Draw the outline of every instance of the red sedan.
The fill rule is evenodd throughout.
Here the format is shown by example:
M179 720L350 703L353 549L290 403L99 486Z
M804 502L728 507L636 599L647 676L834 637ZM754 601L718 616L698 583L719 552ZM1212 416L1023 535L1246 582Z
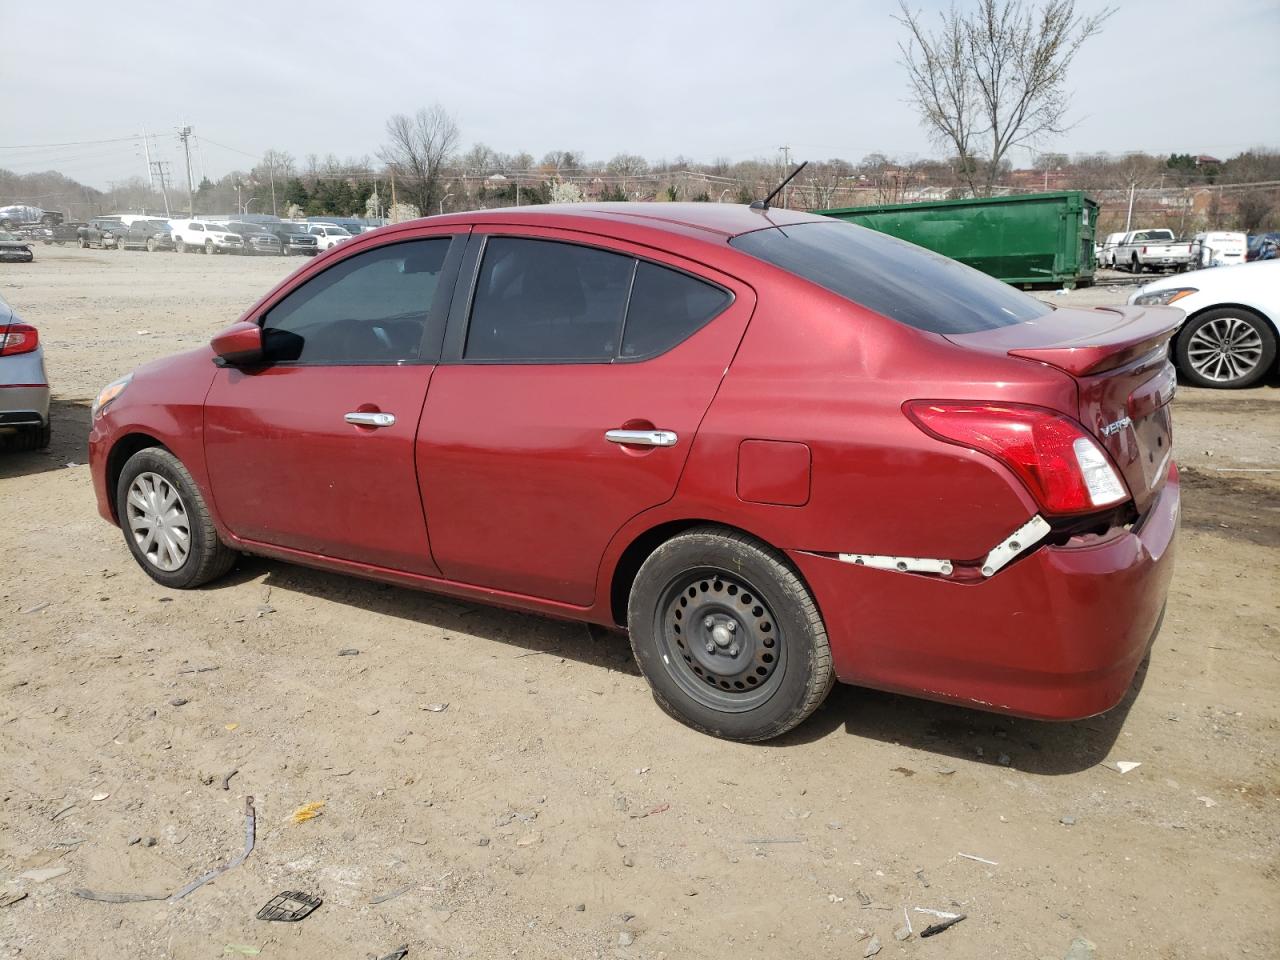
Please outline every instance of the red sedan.
M100 514L123 529L126 545L153 580L190 589L227 573L240 551L549 615L625 627L659 705L684 723L726 738L761 741L794 727L820 704L835 680L1048 720L1078 718L1109 710L1125 693L1158 628L1168 588L1179 512L1178 472L1171 458L1169 340L1181 317L1171 308L1056 309L955 262L866 229L796 212L714 204L531 206L430 218L370 232L323 254L277 286L208 347L150 364L105 388L92 412L91 461Z

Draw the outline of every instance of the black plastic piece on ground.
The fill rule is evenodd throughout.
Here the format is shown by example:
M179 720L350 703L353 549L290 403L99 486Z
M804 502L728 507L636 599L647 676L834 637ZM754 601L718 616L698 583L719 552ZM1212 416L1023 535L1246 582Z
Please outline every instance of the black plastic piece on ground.
M275 896L257 912L257 918L262 920L295 922L306 917L322 904L322 900L297 891L286 891Z

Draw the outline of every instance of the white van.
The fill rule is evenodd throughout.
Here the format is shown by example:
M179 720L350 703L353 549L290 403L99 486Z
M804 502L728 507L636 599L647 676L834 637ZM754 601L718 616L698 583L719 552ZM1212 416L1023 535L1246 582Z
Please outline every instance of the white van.
M1115 251L1127 234L1123 232L1108 234L1101 245L1097 257L1097 266L1112 269L1116 269L1116 260Z
M1244 232L1205 232L1196 234L1192 241L1191 252L1192 256L1189 269L1195 269L1244 263L1246 259L1247 237Z

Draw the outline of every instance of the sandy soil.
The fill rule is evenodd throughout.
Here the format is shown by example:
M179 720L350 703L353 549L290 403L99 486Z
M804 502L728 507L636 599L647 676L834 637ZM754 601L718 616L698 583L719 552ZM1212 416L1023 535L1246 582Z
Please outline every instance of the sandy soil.
M0 292L43 333L55 395L55 442L48 454L0 455L0 905L0 948L0 957L176 957L371 958L408 943L411 957L861 958L875 935L886 958L1062 958L1077 936L1097 944L1097 958L1269 957L1280 951L1280 760L1280 629L1280 390L1276 384L1235 393L1183 389L1176 401L1176 440L1186 482L1182 548L1163 633L1125 703L1104 717L1060 726L1023 721L845 687L793 735L764 746L741 746L697 736L659 713L630 659L626 638L249 558L225 581L198 592L165 591L146 577L95 509L85 459L88 401L102 384L142 361L191 346L226 324L297 262L38 247L36 264L0 268ZM244 845L244 795L256 798L256 847L244 863L179 902L101 903L76 898L73 888L164 895L238 854ZM284 889L320 895L325 905L296 925L255 920L256 909ZM1106 286L1057 298L1059 302L1119 303L1129 289ZM936 939L918 935L934 918L915 907L968 915ZM289 814L307 802L324 802L320 817L295 825ZM66 871L48 879L23 878L31 870ZM906 910L916 934L899 943ZM1121 775L1117 760L1142 764Z

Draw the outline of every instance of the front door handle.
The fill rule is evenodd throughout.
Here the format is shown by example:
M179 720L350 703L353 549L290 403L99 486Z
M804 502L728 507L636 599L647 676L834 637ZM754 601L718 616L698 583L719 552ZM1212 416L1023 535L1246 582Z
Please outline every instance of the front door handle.
M640 430L614 429L605 432L605 439L614 443L629 445L664 447L674 446L678 440L678 436L674 431L666 430Z
M394 414L381 412L356 412L346 413L344 418L346 422L353 425L377 428L393 426L397 420Z

